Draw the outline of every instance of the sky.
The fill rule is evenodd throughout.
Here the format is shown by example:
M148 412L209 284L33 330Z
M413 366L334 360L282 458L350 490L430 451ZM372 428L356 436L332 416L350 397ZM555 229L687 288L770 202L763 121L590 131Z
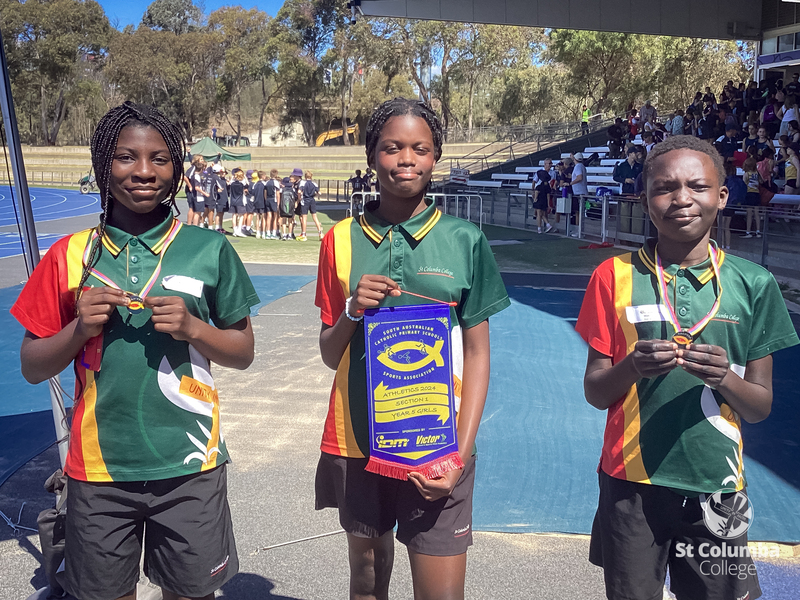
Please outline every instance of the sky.
M142 16L152 0L97 0L102 5L111 24L121 30L128 24L137 25L141 22ZM261 0L256 2L245 0L239 2L220 0L205 0L204 3L194 2L199 5L204 4L206 14L226 5L240 5L247 9L256 7L274 17L283 4L283 0Z

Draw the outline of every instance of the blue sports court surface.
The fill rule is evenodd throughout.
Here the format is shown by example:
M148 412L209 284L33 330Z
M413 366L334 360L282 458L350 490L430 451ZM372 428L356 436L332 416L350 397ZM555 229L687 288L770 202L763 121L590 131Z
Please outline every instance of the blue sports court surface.
M96 214L101 211L99 194L82 194L77 190L68 190L34 187L30 191L34 220L38 222L51 221L66 218ZM0 235L0 258L23 254L20 238L16 230L9 230L9 226L16 228L18 215L17 200L16 193L13 197L10 188L6 186L0 186L0 227L6 228ZM43 252L69 231L61 233L37 234L39 246Z

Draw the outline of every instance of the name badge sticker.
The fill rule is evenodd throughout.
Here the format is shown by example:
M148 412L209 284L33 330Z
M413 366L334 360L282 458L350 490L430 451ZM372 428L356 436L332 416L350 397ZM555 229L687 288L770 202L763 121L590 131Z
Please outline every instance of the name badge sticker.
M185 293L200 299L202 294L204 283L200 280L186 276L178 275L168 275L163 278L161 284L164 289L174 291Z
M653 304L651 305L646 305L630 306L626 307L626 316L628 321L633 324L639 323L650 322L668 321L669 318L667 308L661 304Z

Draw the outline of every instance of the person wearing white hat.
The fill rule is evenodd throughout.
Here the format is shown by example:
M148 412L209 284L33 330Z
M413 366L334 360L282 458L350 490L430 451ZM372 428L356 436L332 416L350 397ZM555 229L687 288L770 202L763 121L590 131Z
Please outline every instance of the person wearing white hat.
M582 201L579 196L588 195L587 176L586 169L583 163L584 158L583 153L579 152L570 156L575 163L572 174L572 179L570 183L572 190L573 197L572 202L572 210L576 215L576 226L580 228L581 214L580 206ZM572 237L577 237L577 231L571 234Z

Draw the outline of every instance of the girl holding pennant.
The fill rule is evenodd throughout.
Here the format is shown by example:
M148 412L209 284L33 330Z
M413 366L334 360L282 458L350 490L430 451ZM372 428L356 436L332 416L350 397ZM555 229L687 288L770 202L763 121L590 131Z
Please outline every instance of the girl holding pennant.
M172 213L183 172L184 145L181 134L157 109L128 102L109 111L99 122L91 144L92 159L100 190L103 210L98 227L68 236L55 244L34 271L11 312L27 330L21 350L22 373L31 384L41 382L75 363L76 389L65 472L68 477L65 555L66 590L83 600L134 598L143 546L146 575L163 589L164 599L209 598L239 570L227 498L225 465L228 456L219 421L219 401L209 362L245 370L254 358L254 341L248 312L259 300L239 258L224 237L196 227L183 227Z
M510 304L487 240L474 225L444 214L424 195L442 150L442 129L433 111L424 103L399 98L382 104L370 118L366 134L367 163L377 172L382 198L368 205L363 215L340 222L322 239L316 301L321 311L320 349L324 363L336 371L323 437L316 479L316 508L336 507L348 540L351 598L387 598L394 553L393 528L397 525L397 539L408 547L416 598L463 598L467 547L472 544L471 515L475 463L474 444L486 397L489 375L489 317ZM403 385L414 363L444 362L440 354L419 360L420 352L439 351L442 345L424 341L424 326L410 323L407 329L421 334L404 342L388 341L380 356L385 365L405 364L397 377L365 361L364 310L434 303L449 304L449 337L456 416L434 405L443 427L457 423L457 456L425 474L396 466L384 475L370 463L370 447L406 445L410 438L370 439L370 415L377 412L367 402L401 397L416 388L418 379ZM423 435L413 441L433 444L438 436ZM368 375L380 384L367 388Z

